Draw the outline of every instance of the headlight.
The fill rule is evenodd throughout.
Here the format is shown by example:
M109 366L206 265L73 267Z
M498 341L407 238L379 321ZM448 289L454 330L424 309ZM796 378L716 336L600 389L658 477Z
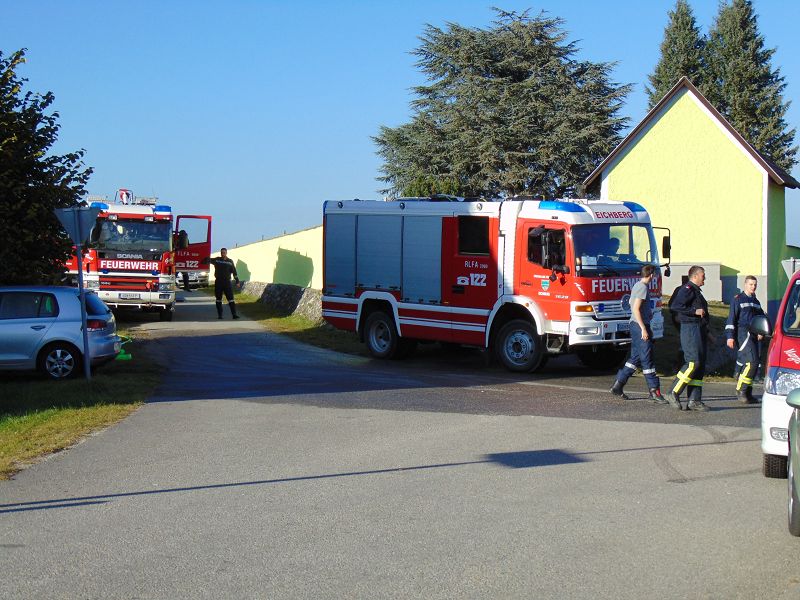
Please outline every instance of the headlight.
M87 289L99 289L100 285L99 284L99 280L85 280L84 283L84 287Z
M794 389L800 388L800 371L797 370L775 367L769 369L765 382L765 391L769 393L781 396L785 396Z
M166 292L174 290L175 284L171 283L159 283L159 284L158 288L159 292Z

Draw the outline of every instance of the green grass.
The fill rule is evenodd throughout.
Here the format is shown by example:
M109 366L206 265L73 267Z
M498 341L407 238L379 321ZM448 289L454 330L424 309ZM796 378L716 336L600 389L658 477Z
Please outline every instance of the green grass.
M664 337L656 341L655 350L656 369L660 377L673 377L682 365L679 352L680 348L679 332L673 325L667 305L668 297L664 297L662 313L664 317ZM724 330L729 311L728 305L718 302L709 302L710 326L710 332L715 338L714 346L725 345L725 337ZM732 379L733 364L731 362L723 365L711 373L707 373L706 380L710 377L717 380Z
M161 369L145 355L142 342L135 340L125 346L134 358L130 361L113 361L94 372L90 383L80 378L64 381L50 381L35 373L5 372L0 378L0 479L7 479L21 468L45 455L58 451L73 445L92 432L106 427L121 420L139 407L160 379Z

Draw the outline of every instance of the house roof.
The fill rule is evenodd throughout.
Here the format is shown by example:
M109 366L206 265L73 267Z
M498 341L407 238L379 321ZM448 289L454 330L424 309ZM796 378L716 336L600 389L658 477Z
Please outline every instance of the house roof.
M584 181L584 185L587 189L596 181L606 167L612 163L619 155L625 151L630 143L637 138L638 134L654 120L664 106L680 91L685 89L692 93L728 131L739 143L744 151L751 155L754 160L766 171L773 182L780 185L791 188L800 188L800 183L773 162L759 152L742 137L739 133L699 91L684 75L661 100L651 109L645 117Z

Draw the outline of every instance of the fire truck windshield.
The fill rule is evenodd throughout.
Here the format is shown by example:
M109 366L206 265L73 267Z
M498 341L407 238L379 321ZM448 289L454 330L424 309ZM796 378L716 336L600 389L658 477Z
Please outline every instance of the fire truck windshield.
M651 226L642 224L621 224L617 225L593 224L589 225L575 225L571 230L576 259L576 267L583 271L592 271L613 273L637 272L643 264L656 264L658 260L655 241Z
M118 251L140 251L165 252L171 250L171 224L167 222L147 222L139 220L120 220L112 221L98 219L91 236L92 246L100 249Z

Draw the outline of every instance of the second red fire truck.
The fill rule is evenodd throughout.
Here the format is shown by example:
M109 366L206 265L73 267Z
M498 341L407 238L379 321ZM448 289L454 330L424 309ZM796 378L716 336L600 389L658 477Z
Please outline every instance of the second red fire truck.
M210 239L211 217L204 215L180 215L174 224L172 207L160 203L154 198L137 198L126 189L118 192L119 203L96 201L89 205L100 210L82 259L85 288L94 290L105 303L115 309L135 309L158 313L161 320L172 320L176 298L176 269L200 271L207 268L201 262L210 255ZM77 278L78 262L74 254L67 263L68 275L73 279Z
M461 201L457 199L400 198L394 201L329 201L324 204L324 260L323 317L338 328L357 332L373 356L384 358L402 357L421 339L488 348L511 371L533 371L551 356L573 351L588 366L607 368L622 362L630 342L630 292L644 263L659 265L661 258L669 259L669 237L667 229L659 249L647 210L633 202L577 200L549 200ZM656 339L664 335L661 308L661 266L650 285L650 301L654 306L653 331Z

